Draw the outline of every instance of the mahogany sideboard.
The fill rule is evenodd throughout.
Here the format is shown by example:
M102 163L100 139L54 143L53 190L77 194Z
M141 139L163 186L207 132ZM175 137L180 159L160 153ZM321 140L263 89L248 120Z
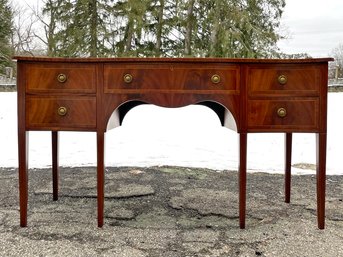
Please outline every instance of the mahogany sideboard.
M52 154L53 200L58 200L58 131L93 131L97 133L97 186L98 226L102 228L104 217L104 133L109 129L120 125L127 112L135 106L146 103L166 107L180 107L192 104L202 104L212 109L218 116L222 125L236 130L239 135L239 228L245 228L246 192L247 134L259 132L278 132L285 133L285 201L290 202L292 132L316 133L317 183L317 219L319 228L323 229L325 225L326 149L327 127L327 93L328 63L332 58L288 60L266 59L185 58L54 58L16 57L18 68L18 123L20 222L21 227L27 226L28 190L28 132L34 130L43 130L52 131Z

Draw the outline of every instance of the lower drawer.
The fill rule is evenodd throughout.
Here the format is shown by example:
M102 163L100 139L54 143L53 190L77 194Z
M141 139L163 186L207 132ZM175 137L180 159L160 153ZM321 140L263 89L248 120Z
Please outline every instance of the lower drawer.
M249 100L247 109L248 115L248 131L262 131L267 129L273 131L278 131L282 132L287 130L309 132L319 130L319 98L310 98L312 99L292 100Z
M29 96L26 101L26 123L29 129L51 129L62 130L64 129L71 130L75 128L80 129L96 129L96 97L90 97L79 96L71 97L67 97Z

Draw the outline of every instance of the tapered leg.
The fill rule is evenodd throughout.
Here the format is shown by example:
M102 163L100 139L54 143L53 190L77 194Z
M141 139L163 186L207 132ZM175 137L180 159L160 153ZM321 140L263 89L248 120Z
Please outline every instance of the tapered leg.
M18 166L19 172L19 190L20 212L20 226L22 227L26 227L27 225L27 217L28 195L28 148L29 136L29 132L19 129L18 136L18 154L19 168Z
M247 134L245 133L240 133L239 136L239 212L240 228L243 229L245 228L245 223L246 203L246 177L247 149Z
M291 168L292 148L292 133L286 133L285 136L285 201L286 203L290 203L291 185Z
M58 154L59 148L58 150L59 145L59 141L58 132L56 131L52 131L52 171L53 189L53 199L54 201L58 200L58 174Z
M318 133L316 136L316 145L317 172L317 210L318 228L320 229L324 229L325 225L325 201L326 179L326 143L327 137L326 133Z
M97 191L98 211L98 227L102 227L103 225L104 213L104 132L97 132Z

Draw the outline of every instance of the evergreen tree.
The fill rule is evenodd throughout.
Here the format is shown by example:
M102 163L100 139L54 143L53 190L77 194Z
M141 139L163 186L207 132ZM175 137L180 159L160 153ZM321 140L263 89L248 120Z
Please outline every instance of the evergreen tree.
M44 14L50 17L50 23L46 26L48 47L48 55L57 56L79 56L83 57L90 56L94 57L104 55L107 49L103 46L105 30L104 23L102 15L106 15L106 11L102 10L106 1L88 0L48 0L45 4L43 11Z
M11 63L11 57L12 53L10 45L10 40L12 33L13 17L12 10L9 4L8 0L0 0L0 72L2 71L3 67L9 66Z
M209 57L239 57L252 58L277 56L278 52L276 44L280 37L277 31L286 0L47 0L45 7L45 13L50 15L52 46L48 53L61 56L160 56L179 57L186 56Z

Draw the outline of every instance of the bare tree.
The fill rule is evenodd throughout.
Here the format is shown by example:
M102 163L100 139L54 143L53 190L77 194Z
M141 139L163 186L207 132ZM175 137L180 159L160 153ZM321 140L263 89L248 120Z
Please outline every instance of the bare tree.
M29 8L18 5L13 7L14 16L13 33L12 31L11 43L13 51L13 54L30 55L34 55L39 50L39 46L36 42L35 29L35 25L37 22L37 17L30 12Z
M33 32L34 37L43 45L47 56L54 56L56 51L55 39L56 19L57 14L55 9L50 7L54 5L54 0L46 0L42 2L45 7L46 8L42 8L37 5L29 6L28 7L31 13L31 16L35 17L36 22L39 27L43 28L42 30Z

